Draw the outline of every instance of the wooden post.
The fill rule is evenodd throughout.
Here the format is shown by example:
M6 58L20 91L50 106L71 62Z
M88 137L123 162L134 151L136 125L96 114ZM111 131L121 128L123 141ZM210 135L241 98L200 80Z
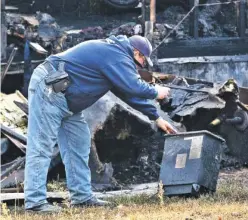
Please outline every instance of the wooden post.
M246 8L247 8L246 4L246 0L240 0L238 10L237 8L238 22L238 31L239 37L245 37L246 21Z
M0 29L1 33L1 60L5 60L6 59L6 55L7 39L7 31L6 24L5 11L4 13L5 7L5 0L1 0L1 16L0 14L1 18L1 31Z
M194 10L193 11L190 16L189 31L190 36L195 37L193 38L197 38L199 37L198 32L198 23L199 13L199 9L197 5L199 4L199 0L192 0L188 1L190 2L190 9L194 7L195 6L196 6Z
M156 0L144 0L145 4L145 37L147 37L148 38L151 43L152 41L153 31L154 23L156 19Z
M5 10L5 0L1 0L1 9L2 11Z
M154 24L156 21L156 0L150 0L150 21Z
M149 20L149 15L150 17L149 10L151 9L147 8L147 0L142 0L141 16L141 21L143 26L145 26L145 22Z

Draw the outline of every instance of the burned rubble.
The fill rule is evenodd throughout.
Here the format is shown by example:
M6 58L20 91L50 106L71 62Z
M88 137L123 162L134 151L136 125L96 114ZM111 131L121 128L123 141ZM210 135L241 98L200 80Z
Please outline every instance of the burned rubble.
M242 108L237 105L237 101L248 103L243 97L247 97L248 92L244 87L238 91L225 91L220 95L220 88L227 79L234 77L238 82L238 86L247 86L247 60L242 57L241 62L230 62L233 57L226 61L227 64L215 64L206 62L207 58L203 55L204 62L195 61L196 56L188 64L182 64L177 56L174 61L163 61L164 52L160 50L154 60L156 65L154 69L164 73L160 80L155 83L178 86L185 89L171 89L171 95L168 103L153 102L160 114L174 125L181 132L191 131L208 130L223 137L228 145L223 150L221 165L223 167L235 166L236 167L247 166L248 160L247 130L248 122L246 105ZM130 184L150 183L158 181L164 149L165 136L163 132L157 130L152 122L139 112L133 109L110 92L85 111L85 116L90 128L92 136L92 144L89 164L92 172L92 183L95 191L113 189L128 188ZM112 24L68 30L68 28L61 27L50 14L38 12L34 15L24 15L6 12L8 43L6 58L15 45L20 48L16 56L16 62L12 63L8 72L22 74L26 71L31 74L33 69L44 60L47 55L65 50L81 42L88 40L105 38L112 34L116 35L123 34L128 36L144 33L144 26L139 22L125 22L118 26ZM1 95L1 103L7 102L1 108L1 125L2 129L1 148L2 169L1 180L1 187L7 191L21 191L24 178L26 138L26 130L28 118L27 100L18 93L13 98L9 95ZM217 5L207 9L203 7L199 20L199 36L206 37L238 36L238 32L233 21L235 5L221 6ZM154 46L158 45L170 31L174 30L167 40L173 45L165 45L171 50L177 40L189 40L189 44L193 44L190 36L188 18L178 29L173 30L175 26L185 15L188 9L187 5L171 6L157 14L157 21L154 28L153 42ZM53 179L66 177L57 144L55 147L49 175ZM17 79L21 75L7 74L2 84L4 90L12 91L14 86L10 77ZM28 58L21 62L25 48L29 48ZM216 95L198 91L216 89ZM235 95L235 99L223 97L224 93ZM22 81L22 86L28 82L28 77L24 83L22 77L16 81ZM1 63L2 70L6 68L7 63ZM211 123L217 119L221 119L218 124ZM210 1L206 3L216 3L221 1ZM187 46L182 49L187 54ZM225 24L228 17L231 23ZM222 81L221 85L213 82ZM168 78L163 77L170 73ZM195 43L193 47L199 47Z
M107 188L119 188L119 184L123 185L154 182L158 179L164 144L165 137L162 133L157 131L147 118L127 105L112 94L108 93L91 107L85 111L85 116L90 128L92 135L92 146L90 160L90 165L92 172L92 182L101 185L100 189ZM198 97L191 92L182 91L183 100L180 96L178 90L173 90L172 93L170 108L167 105L166 109L179 109L177 112L169 111L168 116L164 115L169 120L169 114L174 119L180 116L180 123L172 122L180 131L201 130L205 130L214 118L218 116L224 107L224 103L219 99L208 99L205 94ZM237 140L226 137L228 145L229 154L237 157L234 163L247 164L247 152L244 133L238 134L232 131L235 136L244 140L242 145L237 147L234 143L229 143ZM54 167L62 162L59 158L59 152L55 150L55 158L53 162ZM227 157L222 160L223 167L230 164L231 159ZM215 132L223 135L223 126ZM205 119L205 125L201 118L206 111ZM8 134L3 125L3 134ZM63 178L64 171L58 171ZM192 124L188 124L190 121L196 122ZM232 126L231 130L237 129ZM160 108L158 102L156 107ZM200 83L198 86L203 87ZM178 103L178 105L172 104L173 103ZM183 128L182 124L187 128ZM2 158L5 158L3 153ZM236 151L231 150L236 149Z
M239 90L236 82L232 80L229 80L219 88L217 96L207 95L200 92L185 95L186 91L172 91L172 96L175 95L174 97L178 106L173 106L173 100L171 104L172 109L169 113L173 120L179 120L186 127L187 131L192 131L208 129L208 130L218 134L226 140L228 148L225 150L226 158L223 157L222 165L226 166L230 165L239 166L247 165L247 145L245 141L247 134L248 123L247 116L248 111L247 106L240 106L239 94ZM199 83L197 89L201 89L199 87L203 87ZM182 96L184 100L184 103L180 103L182 100ZM232 156L236 157L236 160L232 158Z

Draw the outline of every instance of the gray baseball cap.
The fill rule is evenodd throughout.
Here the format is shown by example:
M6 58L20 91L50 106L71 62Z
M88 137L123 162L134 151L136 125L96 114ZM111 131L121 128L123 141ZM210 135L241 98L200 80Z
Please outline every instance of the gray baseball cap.
M139 35L135 35L129 38L129 40L131 45L136 49L143 55L145 56L146 60L149 65L149 66L153 66L153 63L150 58L152 51L152 46L148 39Z

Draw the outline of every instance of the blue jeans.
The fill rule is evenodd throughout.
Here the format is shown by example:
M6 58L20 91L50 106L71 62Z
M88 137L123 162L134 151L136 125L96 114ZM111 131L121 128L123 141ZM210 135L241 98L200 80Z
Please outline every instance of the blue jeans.
M65 166L67 185L70 193L72 205L83 202L92 197L90 170L88 164L91 142L90 132L82 112L75 114L69 111L66 100L63 93L54 93L50 87L45 85L44 79L48 72L42 66L38 66L34 71L29 86L29 114L26 159L25 172L25 183L24 187L25 197L25 208L28 209L42 204L47 203L46 196L46 188L48 169L50 164L54 146L58 143L62 159Z

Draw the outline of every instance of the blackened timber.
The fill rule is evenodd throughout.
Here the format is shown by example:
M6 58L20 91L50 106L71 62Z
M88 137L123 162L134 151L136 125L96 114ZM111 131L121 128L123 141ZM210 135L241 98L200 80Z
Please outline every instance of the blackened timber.
M189 20L190 18L189 27L189 32L190 36L195 37L193 38L198 38L198 24L199 10L198 6L199 2L199 0L191 0L189 1L190 5L190 9L191 8L195 7L193 11L190 15Z
M15 104L27 115L28 115L28 104L27 103L17 102L19 101L14 101Z
M11 53L6 66L4 70L1 74L1 84L3 81L5 76L8 71L9 68L18 49L17 47L14 47Z
M167 58L189 57L204 56L216 56L239 55L246 55L248 50L248 38L238 38L240 37L227 38L223 37L219 38L210 37L212 38L201 38L189 40L179 40L171 42L166 44L162 44L158 49L158 59Z
M244 87L239 87L240 91L239 96L239 100L243 103L247 105L248 105L248 88Z
M11 188L1 189L1 193L18 193L23 191L23 188L19 187L15 187L17 188Z
M164 84L168 84L172 82L177 76L172 74L165 73L159 72L152 72L145 69L141 69L138 71L142 79L148 82L151 82L153 76L163 81ZM184 77L189 85L199 84L203 84L207 87L213 88L214 87L214 83L212 82L200 79L192 78L188 77ZM248 88L244 87L239 87L240 92L239 93L239 100L246 105L248 105ZM247 61L248 63L248 60Z
M6 59L6 55L7 41L7 36L6 19L6 13L4 12L5 8L5 0L2 0L1 3L1 28L0 32L1 36L1 60L2 60Z
M16 139L25 144L27 143L27 139L26 136L23 135L18 133L12 129L2 124L1 125L1 132L3 132L3 133L8 135Z
M141 15L140 17L141 19L142 26L144 27L146 19L147 19L146 16L146 6L145 1L147 0L142 0Z
M239 9L237 10L238 16L238 33L240 37L245 37L246 20L246 0L240 0L239 5Z
M156 193L158 187L158 183L150 183L148 184L143 184L135 185L130 187L131 189L120 190L116 191L110 191L102 193L100 192L96 192L94 193L96 197L100 199L107 198L112 198L125 195L125 196L146 195L152 195ZM23 200L24 198L24 193L2 193L2 194L0 198L0 202L7 202L13 200ZM48 192L47 194L47 198L52 199L65 199L69 198L69 193L67 192Z
M5 0L2 0L1 3L1 9L4 10L5 10Z
M23 166L24 166L25 158L26 157L22 157L15 160L17 161L1 173L1 180L7 176L12 172L18 168L18 167Z
M24 72L24 61L20 61L22 62L12 62L10 67L7 73L5 74L8 75L22 75ZM33 69L43 62L45 61L43 60L33 60L31 61L32 67ZM6 68L7 64L8 63L1 63L1 69L4 70Z
M25 154L26 150L26 146L19 141L12 137L6 134L4 135L17 147Z
M15 66L19 68L22 68L23 64L24 66L24 61L20 61L22 62L14 62L13 61L12 66ZM39 64L45 61L43 60L32 60L32 64L38 65ZM2 68L7 65L7 63L3 63L2 61L1 65L1 69Z
M6 177L1 180L1 192L3 188L16 187L18 187L20 183L23 183L24 181L24 161L22 164L15 169L14 169L12 173L11 173Z
M215 56L191 57L172 58L170 58L158 59L158 64L171 63L179 64L192 63L217 63L236 62L248 62L248 53L247 55L231 56Z
M150 19L150 0L143 0L142 3L143 10L144 22L147 21L151 20Z

